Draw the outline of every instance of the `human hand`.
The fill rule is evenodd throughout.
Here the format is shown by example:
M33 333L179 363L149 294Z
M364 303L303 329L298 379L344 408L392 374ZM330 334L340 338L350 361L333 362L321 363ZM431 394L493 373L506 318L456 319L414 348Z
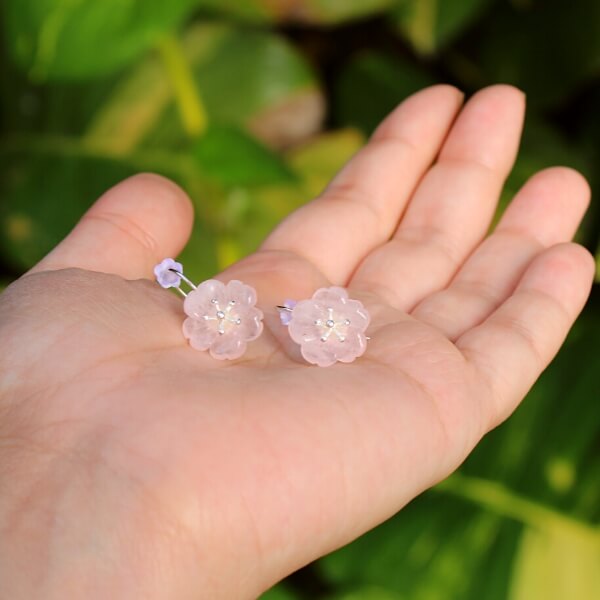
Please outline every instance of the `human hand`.
M182 301L149 281L154 263L181 250L191 230L192 212L186 196L170 182L150 174L134 177L109 190L53 252L0 297L0 598L252 598L298 567L348 542L393 514L412 498L453 471L485 433L510 414L557 351L589 293L594 267L590 254L570 241L585 211L590 191L581 176L566 168L552 168L537 174L521 189L491 236L485 238L502 186L517 151L524 109L522 93L500 85L480 91L461 109L462 95L450 86L433 86L411 97L384 121L367 146L341 171L321 197L284 220L258 251L218 276L224 280L239 278L257 289L266 330L239 361L217 361L190 349L181 335ZM347 286L372 314L368 352L354 363L322 368L303 365L274 309L285 297L309 298L315 289L332 284Z

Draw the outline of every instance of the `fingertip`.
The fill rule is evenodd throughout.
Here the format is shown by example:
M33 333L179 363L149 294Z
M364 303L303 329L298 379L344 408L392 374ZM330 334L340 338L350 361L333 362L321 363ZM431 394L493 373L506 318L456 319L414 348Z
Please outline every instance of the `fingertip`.
M570 260L572 260L573 268L580 271L580 277L582 281L587 281L590 288L595 277L596 265L595 257L589 250L580 244L576 243L567 243L562 246L566 246L566 250L571 256Z
M514 85L501 83L497 83L484 87L473 94L472 98L481 97L492 98L496 98L500 99L504 102L508 101L520 107L524 110L526 102L526 93L522 90Z
M151 260L158 259L165 255L177 255L186 243L191 233L194 218L192 202L186 192L170 179L154 173L144 172L129 177L108 190L90 209L84 217L99 218L118 216L126 225L128 231L140 232L139 241L146 246L152 256Z
M576 314L580 311L587 299L594 279L596 266L594 257L586 248L579 244L571 242L565 242L551 247L540 254L529 267L519 287L538 291L559 300L568 312Z
M514 86L506 84L495 84L481 89L476 92L468 99L467 104L471 110L475 107L478 107L483 116L492 121L507 119L523 121L526 107L526 97L524 92Z
M576 208L581 218L586 211L591 201L591 187L588 181L584 175L575 169L567 166L551 166L533 175L530 181L534 182L543 187L547 192L549 196L556 196L558 190L561 190L564 197L565 202L570 204L571 211Z
M415 98L421 96L429 96L451 100L459 104L462 103L465 96L464 92L457 87L453 85L445 83L436 83L421 90L412 95L411 98Z
M498 84L481 89L468 99L456 120L440 154L440 158L467 160L485 166L490 170L500 172L504 178L513 166L518 149L523 126L525 111L524 93L511 85Z
M381 123L373 133L372 139L392 137L399 131L403 130L403 137L415 144L421 143L423 136L431 136L438 135L440 130L447 131L463 103L464 93L454 86L447 84L437 84L418 91L404 99L396 107Z
M571 191L570 196L582 205L583 212L589 205L592 193L590 184L585 176L577 170L571 167L559 165L546 168L533 176L542 176L551 179L555 185L559 185Z
M421 107L423 102L428 103L439 104L440 102L458 105L462 104L465 94L458 88L450 84L442 83L437 83L419 90L408 96L399 103L394 111L403 106L408 106L415 104Z
M90 210L100 210L118 203L121 211L130 209L134 212L143 216L157 225L156 229L160 231L160 224L166 220L169 224L168 230L171 234L175 234L186 242L192 230L194 215L193 205L188 195L181 187L171 180L158 174L150 172L143 172L134 175L124 180L106 192Z
M591 194L590 187L586 179L577 171L568 167L557 166L544 169L532 175L518 192L504 214L498 226L498 230L507 229L526 231L546 247L570 240L575 233L589 205Z
M184 246L190 235L193 223L193 209L187 194L173 182L161 176L150 173L141 173L128 178L109 189L94 203L67 237L31 270L33 271L62 269L72 267L121 275L128 279L151 277L154 265L166 256L176 256Z

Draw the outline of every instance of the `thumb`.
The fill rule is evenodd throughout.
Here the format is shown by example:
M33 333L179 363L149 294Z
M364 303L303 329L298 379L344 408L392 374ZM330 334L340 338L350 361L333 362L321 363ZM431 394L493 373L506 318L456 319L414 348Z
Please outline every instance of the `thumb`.
M189 238L193 221L193 210L191 202L183 190L169 180L157 175L145 173L128 178L107 191L84 215L68 236L29 272L34 272L74 267L90 270L116 274L129 279L152 277L152 267L164 257L177 255Z

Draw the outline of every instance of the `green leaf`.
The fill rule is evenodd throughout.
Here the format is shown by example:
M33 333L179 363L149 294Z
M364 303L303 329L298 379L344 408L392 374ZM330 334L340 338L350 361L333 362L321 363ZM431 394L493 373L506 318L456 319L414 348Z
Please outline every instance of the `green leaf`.
M362 586L376 586L410 600L521 600L525 598L594 598L598 596L598 568L600 545L600 481L596 456L600 426L598 398L598 372L600 368L600 355L594 350L600 337L600 315L592 303L574 330L566 346L515 414L504 425L490 433L475 450L458 473L417 499L390 520L346 547L320 560L317 566L331 585L353 589Z
M428 55L436 52L444 45L448 43L485 11L492 0L400 0L399 5L394 14L394 18L401 33L408 40L418 53Z
M0 190L3 201L0 207L0 247L6 260L17 269L25 270L31 267L55 246L70 230L89 206L109 187L134 172L132 168L114 161L108 160L54 156L50 157L43 156L33 157L26 154L18 153L3 157Z
M10 50L15 62L35 79L64 79L87 78L109 73L125 66L154 44L163 34L178 27L192 10L196 0L171 0L167 3L160 0L106 0L96 1L74 0L15 0L4 2L6 36Z
M184 134L174 109L174 91L164 64L156 54L151 54L123 74L104 103L93 116L83 136L83 142L87 145L101 147L110 152L124 154L132 151L143 142L145 137L157 126L164 114L167 107L171 107L171 117L180 136ZM221 45L225 27L212 27L199 29L192 27L183 37L185 55L191 66L209 60L217 45ZM170 140L163 140L167 144Z
M336 83L335 92L335 113L340 124L356 126L368 133L372 132L382 119L400 102L408 96L422 88L435 83L435 79L429 74L407 61L397 57L373 51L368 51L355 56L345 67Z
M366 17L380 13L393 6L396 0L296 0L292 2L274 2L270 0L200 0L200 6L214 10L216 13L247 21L260 23L271 22L299 22L319 24L335 24Z
M0 293L2 293L11 282L12 281L6 278L2 278L1 280L0 278Z
M401 595L379 587L373 586L363 586L365 587L360 587L351 591L333 595L333 596L327 600L405 600L405 597Z
M324 112L324 99L314 75L304 59L292 45L283 38L271 33L241 29L221 24L194 25L182 37L182 48L193 71L196 84L203 99L210 123L240 126L270 146L289 146L314 134L320 127ZM90 125L85 138L114 151L127 152L143 143L155 147L179 147L188 141L177 113L168 79L163 67L153 56L127 75Z
M243 131L232 127L220 127L216 126L209 129L202 138L198 140L193 149L193 154L201 168L208 178L213 179L227 187L242 186L254 186L267 184L294 181L294 175L277 155Z
M262 0L199 0L198 4L201 8L206 9L210 12L220 16L251 23L258 23L262 24L272 22L279 19L284 8L284 3L273 2L269 2Z
M203 203L200 212L212 228L216 221L214 204L215 190L207 181L203 180L191 156L164 152L139 152L123 158L83 144L77 139L53 136L11 137L0 148L0 192L2 199L0 206L0 253L17 271L30 268L57 244L71 229L89 206L106 190L126 177L141 171L153 171L171 178L188 190L192 198L203 198ZM217 264L213 259L211 266Z
M269 232L292 211L319 194L325 185L343 165L364 143L364 138L359 132L352 130L343 130L320 135L301 147L288 151L285 156L285 160L295 175L294 181L277 183L252 187L237 187L227 190L221 201L221 210L219 214L219 222L225 234L220 236L217 245L218 260L220 268L224 268L256 249Z
M320 194L333 177L344 165L364 144L366 140L362 133L352 128L348 128L324 133L305 144L288 152L286 157L295 171L302 179L304 189L310 198Z
M503 190L496 216L496 222L514 196L530 177L542 169L559 165L571 167L579 171L589 178L593 172L591 154L580 146L575 145L564 137L561 133L546 121L534 115L526 119L521 146L516 162ZM582 228L583 236L591 224L588 216Z
M28 269L62 239L92 202L108 188L127 176L142 170L158 172L179 182L190 194L196 206L197 217L191 239L183 253L190 275L197 280L205 279L257 248L261 241L280 219L318 193L331 177L364 141L359 133L349 130L328 134L292 151L282 160L247 135L232 128L215 128L200 142L197 156L156 150L136 152L123 156L75 139L52 137L13 138L3 148L0 176L3 201L0 211L0 248L17 270Z
M134 150L153 127L161 116L165 108L173 99L173 91L162 63L154 55L147 58L133 68L116 83L107 99L91 117L83 134L82 141L85 145L104 148L108 152L124 155Z
M591 535L579 529L560 525L555 525L544 529L527 528L523 534L515 561L514 574L509 596L509 600L529 600L536 597L552 600L600 598L600 531Z
M192 281L199 282L212 278L219 272L220 268L217 251L220 232L207 220L203 216L201 211L195 218L191 236L185 247L178 257L178 260L185 265L186 274ZM202 205L196 209L202 211Z
M600 66L600 3L586 0L572 0L567 7L562 0L546 0L542 2L498 2L488 16L474 32L469 44L460 50L461 62L470 63L470 71L477 73L477 86L498 82L511 83L527 92L528 107L555 108L579 91L583 83L596 77Z
M298 597L294 594L283 584L279 584L270 589L266 592L260 596L260 600L296 600Z
M275 34L229 28L222 31L220 41L208 59L195 64L196 79L201 90L212 122L231 123L246 122L249 130L264 140L282 143L298 138L298 132L313 133L320 124L323 113L322 100L313 73L304 59L285 39ZM191 53L197 44L203 46L206 42L201 38L211 29L199 27L190 32L184 43Z

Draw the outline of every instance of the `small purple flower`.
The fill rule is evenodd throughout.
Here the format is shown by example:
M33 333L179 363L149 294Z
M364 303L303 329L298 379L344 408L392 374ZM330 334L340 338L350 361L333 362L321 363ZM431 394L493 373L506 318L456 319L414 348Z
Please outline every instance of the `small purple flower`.
M301 346L302 356L310 363L324 367L329 366L338 361L348 363L365 353L367 342L365 333L370 321L369 313L360 301L349 299L346 289L338 287L331 287L318 289L311 299L298 302L293 309L288 327L291 338Z
M183 324L183 333L193 348L199 350L208 350L214 359L236 359L244 353L249 342L259 337L263 328L263 313L256 306L256 293L253 288L237 280L233 280L225 284L217 280L208 280L203 282L184 299L184 310L188 317Z
M182 265L171 258L166 258L154 267L154 274L158 283L164 288L170 288L172 287L179 288L181 281L181 277L170 269L183 273L183 269Z

